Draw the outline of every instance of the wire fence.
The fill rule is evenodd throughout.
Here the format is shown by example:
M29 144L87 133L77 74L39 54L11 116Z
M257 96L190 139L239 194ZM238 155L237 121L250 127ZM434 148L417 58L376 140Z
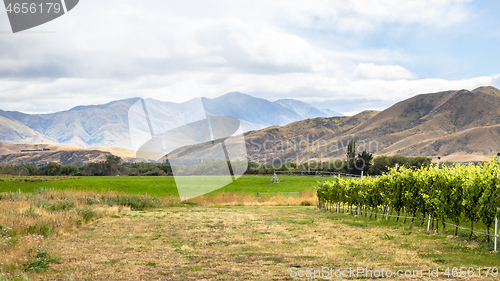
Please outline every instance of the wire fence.
M394 215L390 213L389 207L387 208L387 212L383 213L373 212L367 211L362 208L356 206L352 206L356 211L358 215L367 214L375 215L379 215L387 220L391 217L401 218L408 219L415 219L429 222L427 223L427 231L430 231L431 221L438 222L440 221L437 219L433 219L429 214L429 218L421 217L414 217L408 216ZM441 221L444 224L474 233L482 235L489 236L494 238L494 251L497 251L498 237L499 239L498 230L498 219L496 216L495 221L495 233L491 234L456 225L454 224ZM331 211L332 209L336 209L338 214L342 210L352 211L352 208L340 207L340 201L336 204L331 204L319 202L317 207L318 209L327 210Z
M333 176L344 177L358 177L362 182L364 176L362 171L361 175L336 172L324 171L274 171L274 173L272 181L279 183L279 180L277 174L299 174L305 176L321 176L322 180L321 184L324 185L324 177L327 176L335 177ZM389 209L391 208L387 208L387 213L382 214L380 213L375 213L367 211L362 211L362 208L356 208L360 216L362 213L385 216L387 221L389 217L395 217L399 218L410 219L427 220L428 224L427 229L429 232L432 221L438 222L440 220L434 219L433 220L429 214L429 218L423 218L403 216L394 215L390 214ZM459 226L451 223L443 222L444 224L474 233L489 236L494 238L494 251L497 251L497 242L499 237L498 232L498 219L496 216L495 221L495 234L490 234ZM318 203L318 208L325 209L325 203ZM341 208L339 204L337 207L337 213L340 209L347 210L349 209ZM260 195L265 193L258 193L257 196L260 197ZM498 155L500 163L500 152ZM376 176L370 176L373 177L378 177Z
M329 176L333 177L334 176L355 177L362 177L363 175L344 173L339 172L321 171L309 171L305 170L303 171L274 171L274 174L285 174L292 175L294 174L306 176Z

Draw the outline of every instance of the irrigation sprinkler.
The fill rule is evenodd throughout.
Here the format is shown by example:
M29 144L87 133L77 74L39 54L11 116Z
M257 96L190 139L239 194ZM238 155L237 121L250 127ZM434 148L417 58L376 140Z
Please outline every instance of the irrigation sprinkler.
M276 173L276 172L275 170L272 178L270 181L272 183L279 183L280 181Z

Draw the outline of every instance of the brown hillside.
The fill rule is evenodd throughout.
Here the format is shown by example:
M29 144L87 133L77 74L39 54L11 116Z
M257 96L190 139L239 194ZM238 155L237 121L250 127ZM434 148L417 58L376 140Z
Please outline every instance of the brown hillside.
M482 87L472 91L464 90L422 95L417 96L399 103L382 112L352 131L359 139L368 138L378 140L380 153L385 154L420 155L429 156L446 156L458 153L463 154L491 156L500 149L498 134L498 126L500 122L500 91L492 87Z
M54 144L14 144L0 143L0 165L19 165L30 164L43 165L50 162L54 162L65 165L82 165L93 162L105 161L107 156L112 154L113 155L121 157L124 161L135 161L135 154L132 150L120 148L114 148L104 147L87 149L79 147Z
M342 135L376 115L379 111L364 111L354 116L346 117L338 117L324 118L322 117L295 122L282 127L278 126L274 126L259 130L246 133L245 138L250 161L257 162L265 162L269 159L278 158L287 159L294 162L304 162L314 158L321 158L322 152L315 151L321 146ZM192 153L207 149L212 146L211 142L202 144L183 147L169 154L170 157L176 157L181 155L184 157ZM347 144L348 140L345 140L343 144L339 144L339 148ZM229 142L228 147L235 145ZM324 157L330 157L330 153Z
M95 150L72 150L74 151L35 152L17 153L4 155L0 155L0 165L15 165L13 166L30 164L39 165L44 165L50 162L55 162L64 165L84 165L93 162L98 162L105 161L107 156L112 154L109 153Z
M351 139L356 139L358 152L365 149L377 155L393 155L441 157L445 159L462 161L475 160L488 160L500 150L500 90L493 87L481 87L472 91L464 90L422 94L400 102L381 112L366 111L352 117L316 118L292 123L283 127L275 126L245 134L249 157L251 161L263 163L276 159L297 162L305 162L313 160L327 160L337 158L345 158L347 144ZM183 152L184 154L206 148L211 145L205 144L182 149L176 153Z

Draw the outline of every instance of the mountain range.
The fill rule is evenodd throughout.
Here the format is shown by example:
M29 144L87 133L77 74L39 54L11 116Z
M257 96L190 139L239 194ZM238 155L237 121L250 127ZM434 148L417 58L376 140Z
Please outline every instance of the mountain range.
M397 103L383 111L364 111L354 116L306 119L283 126L273 126L260 130L244 133L250 160L254 162L267 163L273 160L300 162L317 161L325 161L337 158L345 158L347 145L351 139L357 142L357 151L366 150L377 155L393 155L443 157L443 160L458 161L489 160L500 150L500 91L493 87L480 87L471 91L467 90L451 91L418 95ZM185 147L170 155L180 154L184 155L206 148L209 144Z
M112 102L101 105L78 106L66 111L47 114L26 114L21 112L0 110L0 142L32 144L37 143L45 143L75 146L84 148L95 147L116 147L131 148L128 124L128 110L140 98L132 98ZM295 121L311 118L341 115L335 112L320 110L306 103L296 100L290 99L273 102L241 93L233 92L214 99L201 98L207 114L234 117L240 119L244 131L255 130L274 125L285 125ZM192 100L182 103L166 102L148 99L148 104L154 104L154 109L161 112L167 118L175 119L189 112L190 107L196 101Z
M231 116L240 119L246 131L244 135L249 159L254 162L267 163L274 159L293 162L326 161L338 158L345 159L347 143L352 140L356 141L357 152L364 150L379 155L394 155L440 157L444 160L457 161L490 160L500 149L500 90L493 87L480 87L473 90L458 90L418 95L397 103L381 112L368 110L353 116L315 117L325 112L298 101L290 100L269 101L238 93L230 93L215 99L202 99L208 114ZM90 155L98 160L110 153L132 159L133 151L108 147L126 146L128 141L127 114L128 108L139 99L129 99L96 106L79 106L68 111L42 115L30 115L17 112L0 111L0 140L14 142L33 143L47 141L75 145L79 147L101 146L105 148L80 150L76 155L69 155L42 153L37 154L52 155L50 159L75 160L79 162L59 162L68 164L85 162L80 155ZM168 156L183 155L184 159L215 144L211 142L180 148ZM190 109L189 102L178 104L156 101L154 109L177 113ZM22 148L20 144L8 146L0 144L0 154L14 154ZM13 156L0 159L0 164L18 163ZM263 129L249 131L253 126L267 126ZM106 154L95 154L94 150L102 151ZM17 157L29 158L26 153ZM60 146L61 151L69 150Z

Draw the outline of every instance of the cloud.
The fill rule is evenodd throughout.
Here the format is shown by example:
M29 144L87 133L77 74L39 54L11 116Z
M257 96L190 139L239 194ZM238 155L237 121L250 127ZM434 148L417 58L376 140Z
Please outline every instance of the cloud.
M236 71L259 73L308 72L312 71L314 67L322 62L325 58L305 40L295 35L286 33L280 31L269 27L265 28L249 24L233 18L229 18L218 21L213 21L197 32L196 37L198 41L203 47L207 56L211 58L208 63L212 62L216 65L222 67L229 67Z
M472 1L466 0L445 0L441 1L423 0L411 0L407 1L391 0L382 0L378 1L368 0L352 0L350 1L319 1L312 5L308 2L286 1L291 4L283 7L278 13L281 22L285 23L292 26L299 26L309 28L322 28L329 29L333 28L349 32L364 32L373 30L382 24L386 23L403 24L416 24L441 28L450 27L468 20L471 16L467 4Z
M355 74L356 78L361 79L380 79L389 80L406 79L410 79L415 78L415 75L409 71L398 65L377 65L373 63L360 63L355 70Z
M425 30L444 29L451 32L474 17L468 1L456 0L431 1L427 0L412 0L406 1L386 0L318 1L313 4L305 1L231 1L227 0L205 1L139 1L132 0L109 1L85 0L67 15L25 33L14 34L0 33L0 87L1 109L31 112L50 112L67 109L80 104L96 104L118 99L140 96L180 102L199 95L215 97L234 90L269 99L296 98L319 105L323 103L336 111L347 112L357 111L360 104L367 108L372 103L376 110L415 94L499 83L496 75L449 80L437 79L422 74L414 66L420 58L404 49L370 38L371 34L384 34L386 25L395 25L403 29L408 25L421 27ZM6 13L0 12L1 31L5 31L8 23Z

